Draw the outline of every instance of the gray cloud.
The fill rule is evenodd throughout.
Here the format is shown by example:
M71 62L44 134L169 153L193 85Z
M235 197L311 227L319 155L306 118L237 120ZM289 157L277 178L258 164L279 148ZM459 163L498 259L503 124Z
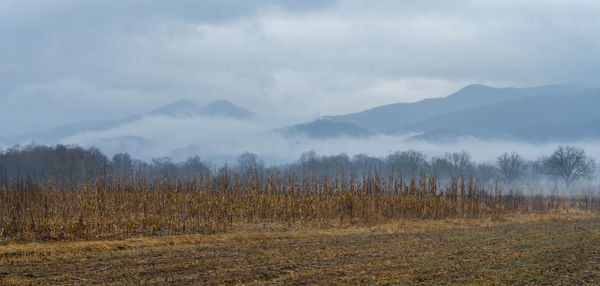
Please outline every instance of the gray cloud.
M179 99L190 98L202 102L225 98L282 123L306 120L322 115L356 111L387 103L443 96L471 82L522 86L562 82L595 82L599 75L600 53L599 4L593 1L405 1L275 1L178 1L174 4L162 1L16 1L0 4L0 114L0 122L16 122L0 129L0 137L51 127L73 121L115 118L142 112Z

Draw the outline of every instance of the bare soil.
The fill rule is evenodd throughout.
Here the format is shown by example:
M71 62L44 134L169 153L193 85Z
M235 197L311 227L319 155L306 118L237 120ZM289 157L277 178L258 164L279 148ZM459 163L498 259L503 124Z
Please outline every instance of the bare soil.
M231 284L257 285L272 284L343 284L404 285L408 284L537 285L600 285L600 218L594 215L577 216L563 215L526 215L506 218L501 222L488 220L400 221L390 222L373 227L291 228L269 224L241 226L234 232L215 235L191 235L152 237L113 241L43 242L0 242L0 283L12 285L43 284L47 285L134 284L148 285Z

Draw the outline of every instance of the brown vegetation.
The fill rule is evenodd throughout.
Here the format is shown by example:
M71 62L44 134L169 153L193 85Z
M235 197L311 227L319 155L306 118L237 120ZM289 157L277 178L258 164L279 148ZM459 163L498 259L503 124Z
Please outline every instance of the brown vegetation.
M490 216L494 219L507 212L519 212L546 211L565 207L595 211L600 208L599 200L595 197L569 197L523 196L502 194L499 190L487 191L476 187L472 180L458 179L452 180L448 186L440 186L433 175L416 177L414 173L408 183L393 177L375 176L358 179L354 177L346 178L341 175L331 179L325 177L300 179L282 176L275 173L260 180L255 172L243 185L236 175L201 176L174 182L166 178L148 183L144 178L124 180L99 180L89 184L60 187L55 184L15 183L0 189L0 237L16 240L78 240L117 239L153 235L192 234L208 234L224 232L239 223L276 223L289 226L296 225L320 227L338 225L374 225L401 219L413 219L477 218L483 216Z

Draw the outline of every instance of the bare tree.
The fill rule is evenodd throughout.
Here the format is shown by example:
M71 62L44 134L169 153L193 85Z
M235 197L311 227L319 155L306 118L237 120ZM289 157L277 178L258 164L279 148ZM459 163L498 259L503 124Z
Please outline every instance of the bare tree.
M552 155L544 160L544 167L547 174L560 178L564 181L568 188L573 182L587 178L591 178L594 172L595 166L594 160L588 157L583 149L577 147L567 146L559 146Z
M387 156L386 159L389 166L388 168L396 172L400 172L401 175L406 179L410 177L413 171L419 173L425 171L429 168L426 156L422 153L415 150L407 150L409 151L396 152Z
M383 168L384 161L380 158L374 157L369 156L365 154L356 154L351 158L352 168L351 173L360 176L366 176L375 174L376 172L380 172Z
M539 194L544 192L544 188L543 184L545 179L543 178L545 174L544 165L546 158L542 156L533 161L529 161L526 167L526 175L527 179L525 183L528 189L531 194Z
M475 169L475 179L478 186L482 186L488 188L494 188L499 175L499 171L497 167L493 165L489 164L478 164Z
M516 181L525 173L527 167L527 163L518 153L515 152L511 153L505 153L499 156L497 160L498 166L499 167L502 180L508 185L512 185Z
M121 180L126 180L133 176L133 160L129 154L125 153L118 153L113 156L111 163L111 166L114 173Z
M193 176L204 175L211 171L210 170L209 164L204 162L196 155L196 156L189 157L185 163L183 164L183 168L185 171L187 176L188 175Z
M447 154L445 155L445 159L450 163L451 169L451 173L453 177L464 176L468 176L472 174L474 168L473 164L471 160L471 155L465 151L458 152Z
M238 172L243 183L247 182L255 171L260 178L263 173L264 169L264 162L258 158L255 154L249 152L245 152L238 157Z

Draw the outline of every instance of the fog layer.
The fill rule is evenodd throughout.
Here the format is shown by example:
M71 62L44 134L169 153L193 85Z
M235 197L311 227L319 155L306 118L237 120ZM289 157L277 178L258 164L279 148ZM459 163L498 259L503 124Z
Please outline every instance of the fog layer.
M312 150L321 155L333 155L344 153L350 156L357 154L366 154L372 156L384 156L394 152L412 149L423 152L429 156L437 156L453 152L468 151L474 160L480 162L494 162L501 153L514 151L522 154L525 158L533 160L540 156L549 154L559 145L572 145L584 148L591 157L600 159L600 142L592 141L570 142L547 142L543 144L533 144L514 141L503 141L481 140L470 137L463 137L451 143L435 143L410 139L414 134L403 136L377 135L372 137L362 138L343 137L328 139L311 139L303 137L287 137L275 129L281 127L280 123L269 118L261 117L250 120L240 120L227 118L146 116L137 120L112 129L99 132L87 132L66 138L61 143L98 147L109 155L122 152L129 152L133 157L148 160L161 157L169 157L176 161L181 161L196 154L204 159L218 163L235 163L239 155L245 152L255 153L268 164L277 164L293 162L299 158L302 153Z

